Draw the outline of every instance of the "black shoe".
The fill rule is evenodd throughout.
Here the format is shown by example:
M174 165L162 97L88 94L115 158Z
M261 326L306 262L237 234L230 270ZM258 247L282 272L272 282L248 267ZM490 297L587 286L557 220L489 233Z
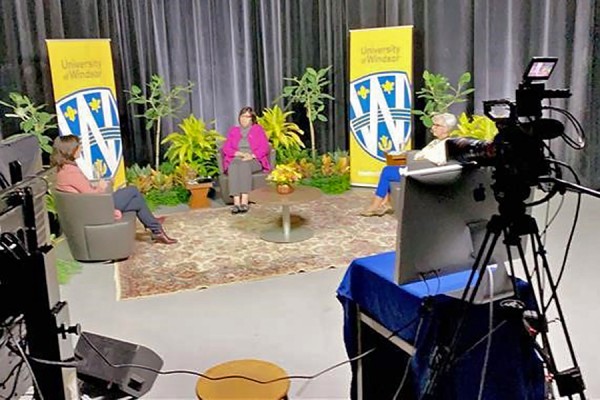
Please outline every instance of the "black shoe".
M245 204L243 204L239 206L240 213L245 213L249 211L249 205Z
M237 214L241 212L240 206L234 205L231 209L231 213L233 214Z

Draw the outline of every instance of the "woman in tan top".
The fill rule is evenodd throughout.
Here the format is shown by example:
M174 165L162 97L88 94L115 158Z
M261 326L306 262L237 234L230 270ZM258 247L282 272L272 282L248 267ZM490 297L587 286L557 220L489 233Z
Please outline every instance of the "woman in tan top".
M93 186L76 164L75 160L80 156L81 150L79 138L73 135L58 136L54 141L51 159L51 164L57 168L56 189L63 192L80 193L100 193L106 191L109 183L104 180L100 180L97 186ZM132 186L119 189L113 193L115 209L115 218L120 219L122 212L135 211L139 220L151 233L153 242L167 244L174 244L178 241L168 236L163 227L164 217L155 217L149 209L144 198L137 188Z

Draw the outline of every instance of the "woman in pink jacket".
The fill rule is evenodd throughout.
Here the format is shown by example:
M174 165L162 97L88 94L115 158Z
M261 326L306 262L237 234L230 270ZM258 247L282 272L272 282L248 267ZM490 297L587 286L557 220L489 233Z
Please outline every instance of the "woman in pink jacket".
M232 214L244 213L249 210L249 201L248 194L252 189L252 173L262 171L268 172L271 168L269 161L270 146L266 135L262 127L256 123L256 115L251 107L245 107L240 110L238 118L239 126L235 126L230 129L222 149L223 155L223 166L226 173L229 177L229 192L233 198L234 204L231 210Z

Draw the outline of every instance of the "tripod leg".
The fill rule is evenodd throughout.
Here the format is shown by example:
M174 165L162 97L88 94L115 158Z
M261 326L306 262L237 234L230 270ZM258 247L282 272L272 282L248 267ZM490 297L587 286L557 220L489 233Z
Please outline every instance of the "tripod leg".
M534 255L540 258L542 266L547 278L551 292L551 298L556 308L573 366L571 369L561 372L557 372L556 379L560 394L564 396L575 394L579 394L580 399L586 399L584 392L585 386L579 368L572 341L567 327L564 313L557 294L557 288L554 282L541 238L537 230L532 235L539 249ZM563 387L561 387L561 381L565 382ZM545 320L545 309L542 316ZM563 391L569 392L563 394Z

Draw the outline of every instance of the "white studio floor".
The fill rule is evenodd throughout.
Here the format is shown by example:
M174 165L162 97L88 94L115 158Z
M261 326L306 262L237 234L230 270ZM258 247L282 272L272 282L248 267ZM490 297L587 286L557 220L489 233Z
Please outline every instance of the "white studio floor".
M256 358L274 362L293 375L312 375L346 358L342 335L342 309L335 296L335 291L344 273L343 269L322 271L217 287L203 290L116 302L114 267L109 264L84 264L82 273L75 275L67 285L61 286L61 295L69 304L72 323L80 323L84 330L130 342L144 345L157 352L165 360L164 369L191 369L201 372L217 364L233 359ZM600 323L600 280L598 222L600 215L600 200L584 196L579 225L574 238L567 268L559 293L576 351L587 386L588 398L600 398L600 352L597 340ZM346 365L316 379L306 386L300 381L292 383L289 399L349 399L350 368ZM548 257L553 271L559 270L574 212L575 195L568 195L562 211L551 227L547 239ZM196 378L188 375L159 377L145 399L194 399ZM562 342L557 340L553 349L560 365L566 367L568 353ZM545 207L541 206L534 213L541 227L544 220ZM558 332L559 324L551 324L551 332ZM555 199L551 208L551 213L559 202Z

